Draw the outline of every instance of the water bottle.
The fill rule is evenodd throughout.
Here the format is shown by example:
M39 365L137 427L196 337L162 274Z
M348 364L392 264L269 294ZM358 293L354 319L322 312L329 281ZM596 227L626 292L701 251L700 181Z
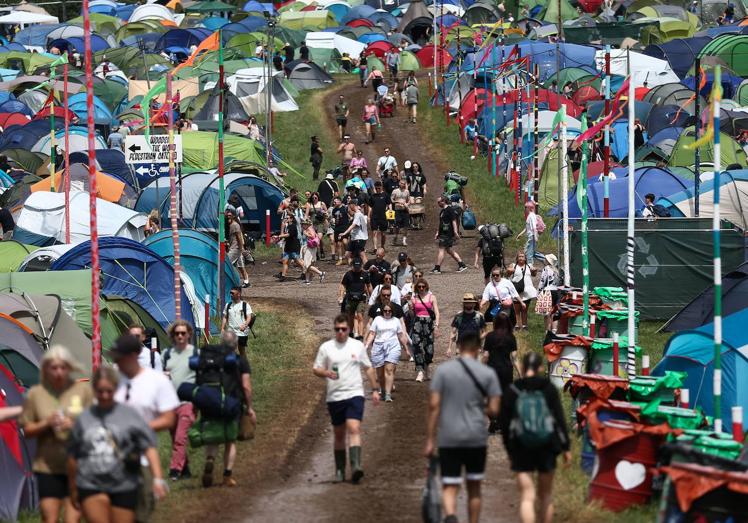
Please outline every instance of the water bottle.
M334 363L331 370L336 374L335 378L331 378L337 380L339 377L338 369L339 369L338 365Z

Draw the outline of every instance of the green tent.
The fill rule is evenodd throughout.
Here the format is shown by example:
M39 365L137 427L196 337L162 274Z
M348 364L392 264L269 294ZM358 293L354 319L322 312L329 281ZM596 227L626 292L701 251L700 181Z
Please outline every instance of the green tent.
M215 169L218 164L218 134L213 132L194 131L182 133L184 167L199 169ZM224 154L227 162L229 158L257 163L265 166L265 161L260 144L242 136L227 134L224 138Z
M123 25L123 21L119 18L101 13L90 13L91 30L105 37L116 33ZM69 24L83 27L83 17L79 16L68 21Z
M102 334L102 347L111 347L118 336L126 332L129 326L134 323L140 324L147 328L154 328L161 347L170 347L170 341L163 327L144 309L139 305L131 300L116 296L102 297Z
M541 210L546 211L559 204L559 188L560 178L559 173L558 148L552 148L547 153L542 166L541 171L538 194L538 202ZM569 192L573 189L575 183L573 177L572 168L567 169Z
M548 2L541 18L542 20L553 23L558 23L559 13L559 5L561 12L561 17L563 21L574 20L578 18L579 14L568 0L561 0L557 1L552 1Z
M694 151L685 147L694 143L694 127L688 127L680 135L672 151L668 164L674 166L691 167L694 163ZM724 133L720 132L721 150L721 165L724 170L734 163L744 167L748 164L748 160L745 152L739 144L730 136ZM711 141L701 148L701 161L705 163L713 163L714 159L713 152L713 142Z
M146 79L146 71L155 65L163 65L167 67L171 66L169 60L160 54L150 53L143 53L136 47L120 47L105 49L97 52L93 54L94 63L98 65L103 61L105 55L109 61L115 65L129 78L142 79ZM157 79L158 75L149 71L148 75L151 81Z
M387 69L383 62L373 55L367 57L367 71L370 72L376 69L386 74Z
M590 81L595 75L590 73L590 71L577 67L568 67L562 69L558 72L548 77L543 85L546 89L550 88L553 80L556 80L560 90L567 82L578 83L584 83L598 90L600 89L601 81L600 77Z
M22 64L24 74L33 75L37 69L48 65L54 61L55 57L47 54L23 52L19 51L10 51L0 53L0 67L15 69L18 67L9 67L9 64L18 63Z
M106 79L94 83L94 94L113 112L119 107L122 101L128 97L128 88L117 81Z
M404 71L418 71L420 68L420 64L417 58L413 52L409 51L402 51L400 54L399 70Z
M743 107L748 106L748 80L743 80L739 86L737 90L737 94L735 95L735 99L739 105Z
M185 9L185 13L195 13L209 15L213 13L219 14L224 13L230 13L238 9L236 6L222 2L221 0L203 0L205 1L196 2Z
M737 75L743 77L748 76L748 61L744 58L748 51L748 35L742 35L726 34L715 38L704 47L699 54L699 58L710 56L714 56L721 59L726 65L731 70Z
M38 248L37 246L23 244L19 242L10 240L12 241L0 241L0 272L5 273L15 271L26 256Z
M341 53L336 49L332 48L309 48L311 61L313 62L327 72L331 74L337 73L341 71L340 66Z
M288 11L281 13L279 23L284 27L295 30L320 31L328 28L335 27L339 25L331 11L325 10L318 10L314 11L302 11L300 12Z
M136 22L128 23L119 28L114 35L117 42L120 43L125 39L132 36L149 33L165 33L169 28L161 24L158 20L147 19ZM106 53L108 58L111 60L108 53ZM139 52L136 45L135 50ZM107 51L112 51L112 49L107 49Z

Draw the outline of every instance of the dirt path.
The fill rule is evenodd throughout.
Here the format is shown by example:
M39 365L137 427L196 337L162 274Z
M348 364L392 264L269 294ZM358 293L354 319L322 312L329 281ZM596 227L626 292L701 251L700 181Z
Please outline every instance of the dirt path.
M321 380L308 394L320 397L319 407L288 461L279 466L245 502L242 510L224 519L246 522L344 521L354 519L360 522L388 521L411 522L420 521L420 494L425 473L425 460L422 456L426 418L428 383L415 383L413 365L403 361L398 369L393 403L373 407L368 400L363 426L365 479L361 485L333 484L332 435L323 401L324 386ZM375 143L364 146L364 129L357 116L372 90L359 88L356 84L341 87L329 93L325 100L326 107L332 107L339 92L345 94L351 107L349 131L355 144L363 149L370 165L375 165L385 146L389 146L401 165L407 159L419 161L430 183L432 196L437 194L448 166L439 164L416 126L407 123L405 109L400 109L394 118L384 120ZM320 267L328 273L326 283L304 286L297 281L278 283L270 276L279 270L274 261L257 267L249 297L272 297L296 300L312 312L319 335L326 338L332 335L330 321L337 310L336 291L343 271L324 261ZM442 315L442 335L437 339L436 362L445 360L449 322L460 309L463 292L481 293L483 286L482 272L471 267L475 238L466 238L458 244L458 250L472 269L462 274L455 273L456 263L449 258L443 263L441 275L427 277L432 290L438 298ZM487 480L484 485L484 505L482 522L516 521L516 490L499 438L493 437L490 442ZM433 237L437 214L434 196L427 199L427 225L424 231L410 232L407 250L419 268L430 271L436 256L436 247ZM402 247L388 246L387 259L394 259ZM460 512L462 521L466 513L463 496Z

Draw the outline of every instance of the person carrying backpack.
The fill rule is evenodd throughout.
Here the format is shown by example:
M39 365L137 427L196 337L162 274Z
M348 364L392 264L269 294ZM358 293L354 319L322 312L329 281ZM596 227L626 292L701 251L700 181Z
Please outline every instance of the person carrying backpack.
M232 287L230 294L231 300L225 307L222 316L221 332L231 331L236 334L238 341L239 351L242 357L246 358L246 351L248 344L248 339L251 328L257 316L253 312L251 306L245 301L241 299L241 287Z
M537 244L539 240L539 235L545 231L546 226L541 216L536 213L536 204L531 199L525 203L525 209L527 213L525 223L525 227L517 236L518 240L524 233L527 237L525 249L526 258L529 264L533 265L536 258L542 262L544 259L544 255L537 251Z
M488 224L478 226L479 238L475 252L474 268L479 269L479 257L482 257L482 263L484 274L484 283L489 284L491 271L496 267L500 268L504 268L503 249L503 242L500 226L496 224Z
M571 462L570 444L561 401L557 390L547 377L539 375L543 360L539 353L529 352L524 357L522 363L523 377L515 382L503 393L499 419L499 424L504 444L511 462L511 468L517 475L517 481L520 492L520 522L527 523L538 521L548 522L553 520L552 488L557 456L562 453L567 467ZM535 513L535 498L539 500L539 515ZM538 472L537 489L533 479L533 472Z

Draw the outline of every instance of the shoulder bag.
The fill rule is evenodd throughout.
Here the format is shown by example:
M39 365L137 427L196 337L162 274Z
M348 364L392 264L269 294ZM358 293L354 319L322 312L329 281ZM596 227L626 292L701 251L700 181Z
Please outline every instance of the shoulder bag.
M436 314L433 310L433 302L430 302L431 305L432 303L432 307L430 308L427 306L420 296L420 295L416 294L419 300L426 309L429 314L430 319L434 322L436 318Z
M511 280L518 294L522 294L524 292L525 286L525 278L527 267L527 265L525 265L522 271L522 278L518 281ZM515 267L515 273L513 274L516 274L516 264Z
M468 366L459 356L457 360L462 366L465 370L473 382L476 387L484 398L484 399L488 399L488 394L484 387L482 386Z

